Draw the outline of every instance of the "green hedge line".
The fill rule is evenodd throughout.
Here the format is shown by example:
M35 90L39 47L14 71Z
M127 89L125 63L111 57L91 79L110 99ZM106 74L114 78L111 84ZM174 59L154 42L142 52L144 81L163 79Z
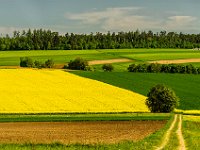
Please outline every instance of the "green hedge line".
M133 64L129 65L129 67L127 68L129 72L136 72L153 73L174 73L191 74L200 74L200 67L196 67L190 64L188 65L172 64L162 64L152 63L150 64Z

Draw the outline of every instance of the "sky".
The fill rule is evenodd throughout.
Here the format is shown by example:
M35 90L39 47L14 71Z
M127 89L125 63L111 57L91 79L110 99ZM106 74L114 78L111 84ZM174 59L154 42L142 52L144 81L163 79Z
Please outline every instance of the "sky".
M71 33L76 33L80 34L85 33L98 32L107 33L105 32L136 31L134 30L146 31L151 30L155 32L159 32L164 30L168 32L172 31L176 32L191 33L200 33L200 0L0 0L0 34L4 35L7 34L12 34L14 30L21 31L31 29L48 29L59 32L60 34Z

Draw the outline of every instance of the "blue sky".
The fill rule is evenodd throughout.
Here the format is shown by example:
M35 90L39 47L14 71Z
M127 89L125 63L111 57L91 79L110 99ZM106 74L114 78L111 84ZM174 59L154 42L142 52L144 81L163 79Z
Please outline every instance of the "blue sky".
M49 29L60 32L62 34L69 32L80 33L101 32L105 32L109 31L113 32L124 31L146 30L146 31L151 30L155 32L163 30L190 33L200 33L200 0L0 0L0 34L11 34L15 30L27 30L28 28L35 29L43 28L44 29Z

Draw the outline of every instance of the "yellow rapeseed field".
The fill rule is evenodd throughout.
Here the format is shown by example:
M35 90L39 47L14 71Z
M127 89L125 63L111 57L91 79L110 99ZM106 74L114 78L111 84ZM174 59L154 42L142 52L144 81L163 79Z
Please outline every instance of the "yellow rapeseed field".
M74 112L141 112L147 112L148 110L145 104L146 97L136 93L107 84L97 81L85 78L60 70L47 70L43 69L39 70L35 69L0 69L0 113L33 113Z

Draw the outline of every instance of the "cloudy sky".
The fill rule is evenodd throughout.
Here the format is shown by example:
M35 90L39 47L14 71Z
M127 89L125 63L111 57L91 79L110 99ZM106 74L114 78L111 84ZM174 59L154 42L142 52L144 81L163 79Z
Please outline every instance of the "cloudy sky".
M43 28L44 29L49 29L60 32L62 34L69 32L80 33L101 32L105 32L109 31L113 32L124 31L146 30L146 31L151 30L155 32L162 30L189 33L200 33L200 0L0 0L0 33L3 34L7 33L9 34L16 30L27 30L28 28L35 29Z

